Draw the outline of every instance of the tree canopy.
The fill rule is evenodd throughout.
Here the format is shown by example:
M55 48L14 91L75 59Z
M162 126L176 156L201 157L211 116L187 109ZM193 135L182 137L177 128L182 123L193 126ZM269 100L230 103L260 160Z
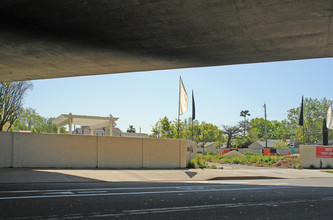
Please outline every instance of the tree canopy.
M2 131L4 127L5 124L8 123L10 128L16 120L19 114L22 107L22 105L23 99L27 91L31 88L32 88L32 84L29 82L23 81L19 81L21 82L15 82L9 83L1 82L0 85L0 131Z
M184 121L179 120L179 134L180 132L179 138L191 140L192 139L198 143L201 142L214 142L219 140L219 130L217 126L209 123L202 122L201 124L196 120L193 121L193 126L190 122L191 118L187 119L182 120ZM169 120L166 116L157 121L156 124L152 128L152 133L151 137L160 138L178 138L178 121L177 119L173 121Z
M54 118L50 118L42 117L42 116L38 114L36 110L31 108L25 108L27 109L22 109L19 115L18 114L18 118L14 123L12 129L13 130L23 130L30 131L34 133L57 133L57 129L56 125L51 122L55 119ZM60 133L67 133L67 132L64 127L60 127Z

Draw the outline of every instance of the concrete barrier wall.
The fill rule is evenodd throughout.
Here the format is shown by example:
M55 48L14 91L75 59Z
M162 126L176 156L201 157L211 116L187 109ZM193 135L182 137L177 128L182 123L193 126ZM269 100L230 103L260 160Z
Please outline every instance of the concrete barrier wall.
M333 168L333 158L322 158L316 157L316 146L314 145L301 145L300 148L300 165L305 168ZM329 148L333 148L332 146L326 146Z
M186 155L181 155L184 157L181 159L185 161L185 164L182 164L182 166L188 166L190 163L191 159L195 157L197 152L197 143L193 141L184 141L185 143L186 151ZM184 150L181 151L184 152Z
M12 141L13 137L12 133L10 133L0 132L0 167L12 167L13 163L13 148Z
M14 133L13 143L15 160L13 162L13 167L62 167L85 168L97 168L97 136L59 135L35 134Z
M191 145L196 148L196 143L190 141L171 139L156 139L144 138L122 137L96 136L84 135L67 135L45 134L13 133L0 132L0 167L40 167L63 168L159 168L185 168L190 158L196 155L189 152L187 146Z
M98 136L98 168L143 168L143 138L132 138L116 137L102 136Z

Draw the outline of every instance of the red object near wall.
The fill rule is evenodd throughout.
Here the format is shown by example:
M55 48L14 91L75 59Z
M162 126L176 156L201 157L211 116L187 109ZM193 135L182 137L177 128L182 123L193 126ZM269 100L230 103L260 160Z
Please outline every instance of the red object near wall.
M333 147L321 146L316 146L316 157L319 158L333 158Z
M230 152L230 149L225 149L223 152L224 154Z
M267 156L271 155L270 154L270 148L263 148L263 154Z

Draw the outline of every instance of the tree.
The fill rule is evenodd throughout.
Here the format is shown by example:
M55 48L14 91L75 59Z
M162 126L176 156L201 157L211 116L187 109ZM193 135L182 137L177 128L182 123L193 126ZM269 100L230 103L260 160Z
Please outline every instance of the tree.
M291 132L291 128L288 122L289 121L284 120L280 122L275 120L271 121L267 120L267 138L270 139L286 139ZM250 121L250 128L248 134L249 137L255 140L264 140L265 138L265 120L262 118L255 118Z
M324 117L323 122L322 130L323 138L323 145L326 145L327 147L328 143L328 130L326 122L326 120Z
M196 120L193 121L193 124L188 122L192 121L190 117L189 119L179 120L179 139L186 139L191 140L193 135L193 141L196 141L198 143L204 140L204 141L209 142L215 142L219 140L219 132L223 132L217 128L217 126L210 123L201 122L201 124ZM152 132L151 137L160 138L178 138L178 118L171 122L166 116L157 122L152 128ZM223 141L224 137L221 138L221 141Z
M304 126L299 126L298 124L300 112L300 105L299 107L288 110L288 118L290 126L296 135L296 140L299 142L303 142L303 144L311 144L317 141L322 140L322 123L324 118L326 118L327 110L329 105L332 101L325 98L318 100L320 99L304 98L304 109L303 107L304 114ZM333 139L333 133L329 130L329 139ZM303 134L304 131L304 136Z
M243 129L244 131L244 137L246 135L246 131L247 123L246 117L249 116L250 116L249 110L243 110L240 112L240 116L243 117L244 117Z
M28 108L26 109L22 108L19 115L18 116L17 120L15 121L11 130L13 131L16 130L23 130L30 131L34 133L57 133L57 127L53 122L54 118L49 118L43 117L37 113L36 109ZM60 131L60 133L67 133L65 128L61 126Z
M159 120L152 129L153 131L153 137L162 138L172 138L174 137L174 133L172 128L171 126L171 122L165 115L165 117Z
M246 148L250 145L255 141L254 139L248 136L243 136L239 138L236 138L234 142L236 143L234 144L238 147L236 148Z
M232 126L222 125L223 129L223 133L226 134L228 139L227 140L227 148L230 148L231 146L231 141L235 136L241 132L242 132L242 128L239 126Z
M136 129L132 126L134 125L129 125L129 128L127 129L127 133L136 133Z
M32 88L32 84L29 82L23 81L19 81L21 82L4 83L0 83L0 131L2 131L5 124L9 122L9 128L11 127L16 120L20 112L22 105L23 99L27 91Z
M278 140L276 143L276 148L279 149L283 149L291 147L286 143L288 142L284 141Z

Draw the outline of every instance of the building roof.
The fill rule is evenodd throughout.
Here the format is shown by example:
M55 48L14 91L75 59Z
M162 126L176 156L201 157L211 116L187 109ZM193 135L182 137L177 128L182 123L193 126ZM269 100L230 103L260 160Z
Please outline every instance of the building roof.
M264 148L265 146L265 141L258 140L254 142L250 145L249 146L248 148ZM276 144L277 140L273 140L269 139L267 141L267 147L272 148L276 147Z
M53 123L59 127L62 126L67 125L69 122L70 117L72 120L72 125L81 125L88 126L92 129L100 128L109 126L110 120L115 121L119 120L117 119L119 118L114 118L111 114L110 117L90 116L82 115L62 114L53 120Z

